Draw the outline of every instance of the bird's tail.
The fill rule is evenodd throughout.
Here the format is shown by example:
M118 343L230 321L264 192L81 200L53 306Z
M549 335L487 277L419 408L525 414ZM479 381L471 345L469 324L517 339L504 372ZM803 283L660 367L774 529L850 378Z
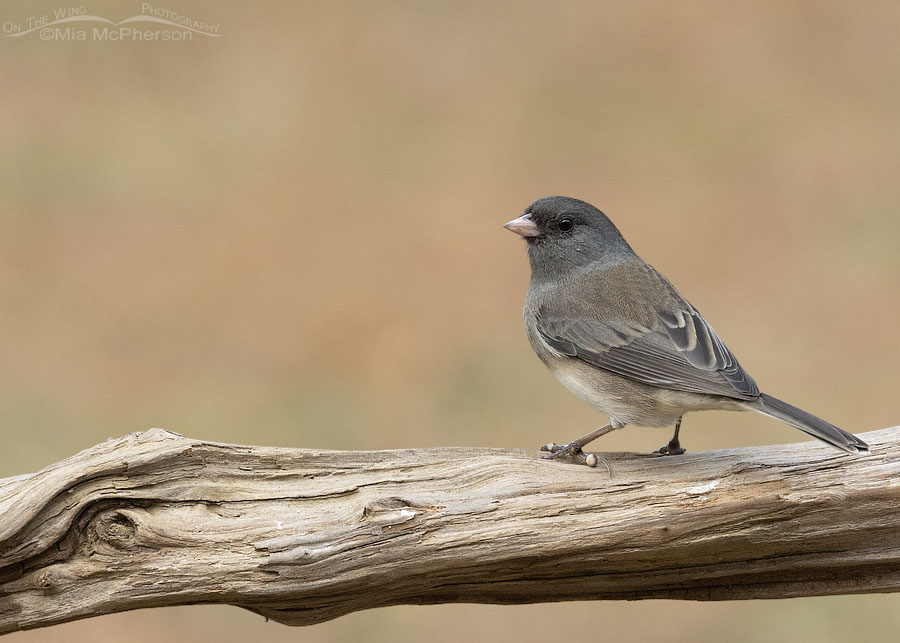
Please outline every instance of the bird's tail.
M855 436L803 410L763 393L759 398L763 405L755 410L782 421L837 448L852 453L858 453L862 451L868 451L868 445Z

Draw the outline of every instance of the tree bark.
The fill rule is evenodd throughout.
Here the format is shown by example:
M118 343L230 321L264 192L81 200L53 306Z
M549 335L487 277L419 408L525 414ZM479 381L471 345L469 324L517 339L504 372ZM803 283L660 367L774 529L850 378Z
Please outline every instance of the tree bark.
M612 470L538 459L532 452L465 448L348 452L227 445L190 439L158 429L105 442L34 474L0 480L0 634L137 608L199 603L230 603L290 625L312 624L358 610L388 605L469 602L510 604L568 600L653 598L719 600L898 591L900 583L900 426L863 435L873 449L868 455L846 455L818 442L657 457L629 453L607 454Z

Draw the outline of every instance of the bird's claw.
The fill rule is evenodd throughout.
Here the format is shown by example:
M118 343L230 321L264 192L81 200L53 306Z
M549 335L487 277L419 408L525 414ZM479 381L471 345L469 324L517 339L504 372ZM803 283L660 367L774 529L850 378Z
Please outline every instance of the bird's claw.
M550 443L542 446L541 451L550 453L541 457L544 459L556 459L562 457L566 457L574 459L578 463L583 464L591 468L595 468L602 463L611 476L612 470L610 464L606 459L594 453L585 454L579 445L571 443L567 445L558 445L554 443Z
M575 443L570 443L566 445L558 445L554 443L550 443L542 446L540 451L549 452L548 455L540 456L544 459L557 459L562 457L575 459L581 463L585 463L586 457L581 448L581 446Z
M686 449L682 448L679 444L672 444L671 442L668 444L663 446L656 450L652 452L654 454L668 456L680 455L685 453Z

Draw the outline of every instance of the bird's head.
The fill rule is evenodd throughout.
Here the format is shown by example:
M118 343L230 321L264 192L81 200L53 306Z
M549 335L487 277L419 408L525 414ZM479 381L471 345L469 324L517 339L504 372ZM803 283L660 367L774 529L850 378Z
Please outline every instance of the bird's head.
M635 254L614 225L600 210L590 204L570 197L553 196L540 199L531 204L522 216L503 226L526 239L533 275L558 275L574 268L603 260L614 261Z

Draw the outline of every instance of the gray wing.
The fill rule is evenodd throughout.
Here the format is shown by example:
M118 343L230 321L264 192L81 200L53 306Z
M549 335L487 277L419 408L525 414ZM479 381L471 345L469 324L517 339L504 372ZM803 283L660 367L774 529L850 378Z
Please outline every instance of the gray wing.
M555 315L552 310L542 309L538 311L537 326L542 338L555 350L630 379L647 384L675 390L724 396L742 400L755 400L760 393L756 383L742 368L737 360L698 311L682 300L686 307L676 313L658 312L646 324L604 320L574 314Z

